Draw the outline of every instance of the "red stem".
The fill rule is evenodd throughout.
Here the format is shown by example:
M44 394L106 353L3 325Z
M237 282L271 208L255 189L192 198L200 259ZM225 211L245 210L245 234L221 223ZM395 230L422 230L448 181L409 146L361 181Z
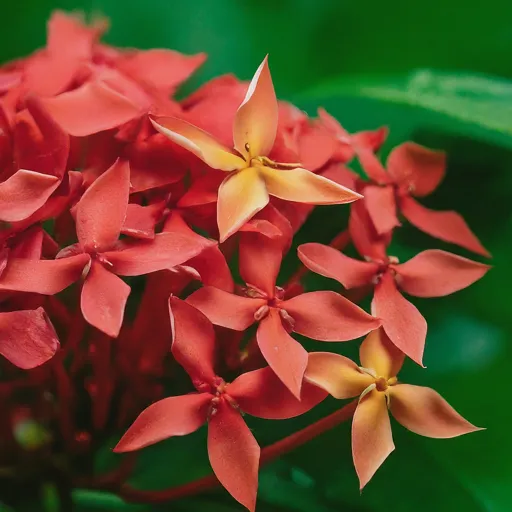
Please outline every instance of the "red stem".
M302 445L321 434L337 426L352 417L357 404L357 399L335 412L277 442L261 449L260 466L270 462L282 455ZM129 502L144 503L162 503L197 494L215 488L221 484L213 474L177 487L161 490L152 491L135 489L128 485L123 485L118 492L119 496Z

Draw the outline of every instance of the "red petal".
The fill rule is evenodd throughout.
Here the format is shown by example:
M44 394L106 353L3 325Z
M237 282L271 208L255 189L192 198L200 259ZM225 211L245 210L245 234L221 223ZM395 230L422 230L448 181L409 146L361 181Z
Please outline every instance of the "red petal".
M103 253L104 257L112 264L112 271L118 275L131 276L142 275L160 270L167 269L182 264L200 253L205 249L214 246L215 242L196 236L189 236L178 233L165 232L156 234L154 240L142 240L120 245L120 250Z
M130 171L128 161L118 160L91 185L83 195L76 207L76 229L79 242L86 251L103 252L111 248L118 239L125 219L129 196L130 180Z
M320 275L334 279L341 283L347 289L366 285L372 282L378 271L379 267L377 263L372 263L353 259L331 247L317 243L307 243L299 246L297 250L299 258L306 267Z
M311 171L316 171L325 165L331 158L336 150L337 142L334 136L319 123L306 123L302 128L299 137L299 158L302 167Z
M386 402L386 397L384 393L373 390L361 399L354 414L352 428L352 451L355 468L359 479L361 489L366 485L395 447L393 442L390 422Z
M180 396L168 397L149 406L141 413L123 436L114 449L115 452L124 452L137 450L156 443L173 436L182 436L194 432L206 422L207 407L212 397L209 393L194 394Z
M302 382L308 359L308 354L302 346L288 334L284 327L278 310L272 308L267 316L260 322L257 332L257 342L263 356L276 375L293 394L300 399Z
M195 384L210 383L214 378L215 335L212 323L197 309L176 297L171 296L169 300L169 307L173 337L172 344L172 352L177 361L188 372Z
M302 294L281 303L280 307L286 310L294 320L294 332L319 341L345 341L358 338L377 328L381 325L380 320L371 316L362 309L344 297L332 291L319 291Z
M138 204L128 204L126 211L126 216L120 233L136 238L150 240L154 238L155 234L155 225L161 215L163 209L160 204L155 204L147 206L142 206Z
M391 151L387 161L387 168L389 173L398 184L405 190L416 196L425 196L430 194L436 189L443 178L445 173L446 161L446 156L444 152L431 150L427 148L412 142L407 142L398 146Z
M243 411L253 416L268 419L286 419L298 416L308 411L326 398L327 393L315 386L305 382L302 387L300 401L285 387L270 367L260 369L245 373L241 375L228 385L227 392L237 403Z
M60 183L58 177L22 169L14 174L0 185L0 221L13 222L20 221L27 218L44 205L53 192L56 190Z
M389 273L385 273L376 287L372 305L372 313L383 321L383 327L390 340L403 352L417 363L422 365L422 361L427 329L426 321L417 308L403 297L397 289L393 276Z
M187 298L187 302L202 312L213 324L240 331L244 330L255 322L254 315L259 308L266 304L266 300L260 299L254 299L235 295L210 286L206 286L198 290Z
M38 309L0 313L0 354L7 358L13 364L24 369L30 369L38 366L49 360L55 353L60 346L56 334L50 321L42 308Z
M104 268L102 264L93 261L82 288L81 299L81 309L86 321L109 336L115 338L119 335L123 320L125 305L130 292L130 287L114 274Z
M396 211L395 192L392 186L377 186L369 185L364 188L363 192L365 204L374 226L378 234L381 235L386 233L401 225L396 215Z
M239 411L235 409L223 399L219 404L215 414L210 417L208 425L208 452L211 465L219 481L234 498L252 512L255 510L258 481L258 472L260 453L259 445L244 421Z
M46 295L53 295L61 291L80 279L84 268L90 260L89 254L80 254L72 257L53 260L43 260L11 259L9 262L0 279L0 290L22 291L38 293Z
M450 438L480 430L466 420L458 413L435 391L427 387L399 384L390 388L390 409L395 419L408 429L417 434L433 438Z
M457 213L453 211L436 211L428 209L418 203L413 199L409 197L402 197L400 201L400 209L409 222L422 231L434 237L444 241L458 245L483 256L490 257L490 253L485 249L476 236L470 229L462 217Z
M202 283L228 292L233 292L234 288L234 284L229 267L223 254L217 245L205 249L199 254L188 261L187 265L192 267L199 273Z
M440 250L427 250L422 252L403 264L393 266L398 274L398 280L400 288L411 295L421 297L438 297L448 295L469 286L484 276L491 266L475 262L463 257Z
M90 135L105 130L117 127L141 115L141 109L124 96L102 82L88 82L77 89L63 93L56 97L43 99L45 107L65 132L78 137Z
M393 181L386 171L379 159L371 148L360 146L356 146L356 150L358 158L363 169L371 180L379 184L388 184Z

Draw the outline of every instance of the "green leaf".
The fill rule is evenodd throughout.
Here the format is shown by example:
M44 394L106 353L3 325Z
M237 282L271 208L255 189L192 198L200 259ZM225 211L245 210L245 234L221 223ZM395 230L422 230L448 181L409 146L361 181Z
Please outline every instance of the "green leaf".
M77 512L113 512L117 511L126 512L141 512L149 510L147 506L141 505L129 504L117 496L108 492L104 492L80 489L77 489L72 492L73 502L75 506L74 510Z

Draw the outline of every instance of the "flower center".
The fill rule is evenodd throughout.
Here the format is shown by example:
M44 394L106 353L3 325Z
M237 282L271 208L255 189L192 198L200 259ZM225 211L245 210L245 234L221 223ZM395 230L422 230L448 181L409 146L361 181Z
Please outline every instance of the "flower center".
M383 377L377 377L375 381L376 390L382 392L383 392L387 391L388 387L395 385L397 383L397 379L398 378L394 377L387 379Z

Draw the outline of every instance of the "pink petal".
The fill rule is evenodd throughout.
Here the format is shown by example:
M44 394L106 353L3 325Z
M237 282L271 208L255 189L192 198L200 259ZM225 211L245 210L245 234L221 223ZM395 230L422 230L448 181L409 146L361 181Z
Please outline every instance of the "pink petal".
M392 186L378 186L368 185L363 190L364 200L368 212L378 234L381 235L386 233L401 225L396 215L396 211L395 192Z
M231 293L234 289L234 284L229 267L223 254L217 245L214 245L205 249L200 253L189 260L187 264L193 268L199 273L202 283Z
M405 358L404 353L393 344L382 327L368 334L360 347L360 357L361 365L365 368L373 370L380 377L388 378L396 377L402 367Z
M169 397L152 404L141 413L123 436L114 449L115 452L124 452L137 450L156 443L173 436L182 436L194 432L206 422L207 408L212 396L208 393L194 393L186 395Z
M462 217L457 213L453 211L436 211L428 209L418 203L410 197L402 197L400 201L400 209L409 222L422 231L434 237L444 241L458 245L483 256L490 257L490 253L485 249L476 236L470 229Z
M46 295L53 295L61 291L80 279L83 271L90 260L89 254L79 254L75 256L54 260L44 260L10 259L10 260L0 279L0 290L20 291L38 293Z
M436 392L431 388L404 384L400 384L390 387L390 409L395 419L408 429L420 435L433 438L450 438L455 437L482 429L471 424L458 413Z
M403 297L397 289L393 276L389 273L384 273L376 287L372 304L372 313L382 320L384 330L394 345L421 366L427 330L426 321L417 308Z
M382 185L388 184L392 182L392 178L387 173L379 159L371 148L360 146L356 146L356 150L358 158L363 169L370 179L376 183Z
M355 339L366 334L371 331L378 328L381 324L380 320L371 316L362 309L344 297L332 291L318 291L302 294L281 303L280 305L294 320L294 332L319 341L345 341Z
M254 512L256 504L256 497L258 482L258 472L260 453L260 447L244 421L239 411L223 399L219 404L215 414L210 415L208 426L208 451L210 463L215 474L220 482L233 497L250 511Z
M318 123L306 123L301 130L299 138L299 160L303 167L311 171L316 171L325 165L331 158L336 150L337 142L331 133Z
M271 308L267 316L260 322L257 332L257 342L263 356L276 375L291 392L295 396L300 400L302 382L308 359L308 354L302 346L288 334L282 323L281 317L278 310Z
M210 286L206 286L198 290L188 297L186 301L193 306L202 312L213 324L240 331L244 330L255 322L255 314L258 309L267 303L262 299L254 299L235 295Z
M214 369L215 345L215 335L212 323L197 309L176 297L172 295L169 300L169 308L173 338L172 343L172 352L177 361L187 372L193 380L194 384L211 383L215 377Z
M394 449L391 427L386 402L386 397L384 393L373 390L361 399L354 414L352 428L352 454L355 467L359 480L361 489L367 484L378 469Z
M46 108L63 130L73 136L82 137L117 127L141 115L141 109L125 97L104 83L99 82L88 82L73 91L65 92L56 97L43 99Z
M39 366L53 357L59 347L59 342L57 336L49 319L42 308L38 309L0 313L0 354L7 358L11 363L23 369L29 369Z
M359 395L369 386L375 381L369 374L362 372L356 364L348 358L334 353L324 352L309 353L308 365L305 374L305 381L313 384L328 392L335 398L340 399L344 399L354 397Z
M81 299L81 310L86 321L112 338L116 338L119 334L123 321L125 305L130 293L130 287L114 274L104 268L102 264L93 261L82 288Z
M347 256L335 249L331 247L317 243L307 243L299 246L297 250L298 256L304 265L311 270L323 276L334 279L339 282L347 289L363 286L371 283L378 271L379 265L375 263L356 260Z
M8 179L0 184L0 221L13 222L20 221L27 218L44 205L53 192L58 188L60 182L57 177L22 169L20 169Z
M398 280L400 288L411 295L421 297L438 297L448 295L469 286L484 276L491 267L454 254L439 250L426 250L404 263L394 267L398 274Z
M412 142L405 142L392 150L387 161L387 168L389 173L398 184L413 195L419 197L428 195L436 189L444 177L446 164L446 156L444 152L440 151L434 151Z
M76 207L76 229L79 242L86 251L103 252L111 248L118 239L125 220L129 197L130 181L130 169L127 161L118 160L93 183L83 195Z
M132 237L149 240L154 238L155 234L155 225L160 217L163 209L160 204L156 204L145 206L137 204L127 204L126 215L123 225L121 229L121 233Z
M298 416L306 412L325 399L327 393L315 386L306 382L302 385L300 401L292 394L276 375L270 367L267 367L245 373L241 375L228 385L227 392L237 403L243 411L253 416L268 419L286 419Z
M153 240L140 240L127 242L119 246L119 250L106 252L102 254L112 265L112 271L118 275L129 276L143 275L160 270L171 268L184 263L200 253L207 248L214 246L215 242L196 236L184 235L180 233L163 232L156 235Z

